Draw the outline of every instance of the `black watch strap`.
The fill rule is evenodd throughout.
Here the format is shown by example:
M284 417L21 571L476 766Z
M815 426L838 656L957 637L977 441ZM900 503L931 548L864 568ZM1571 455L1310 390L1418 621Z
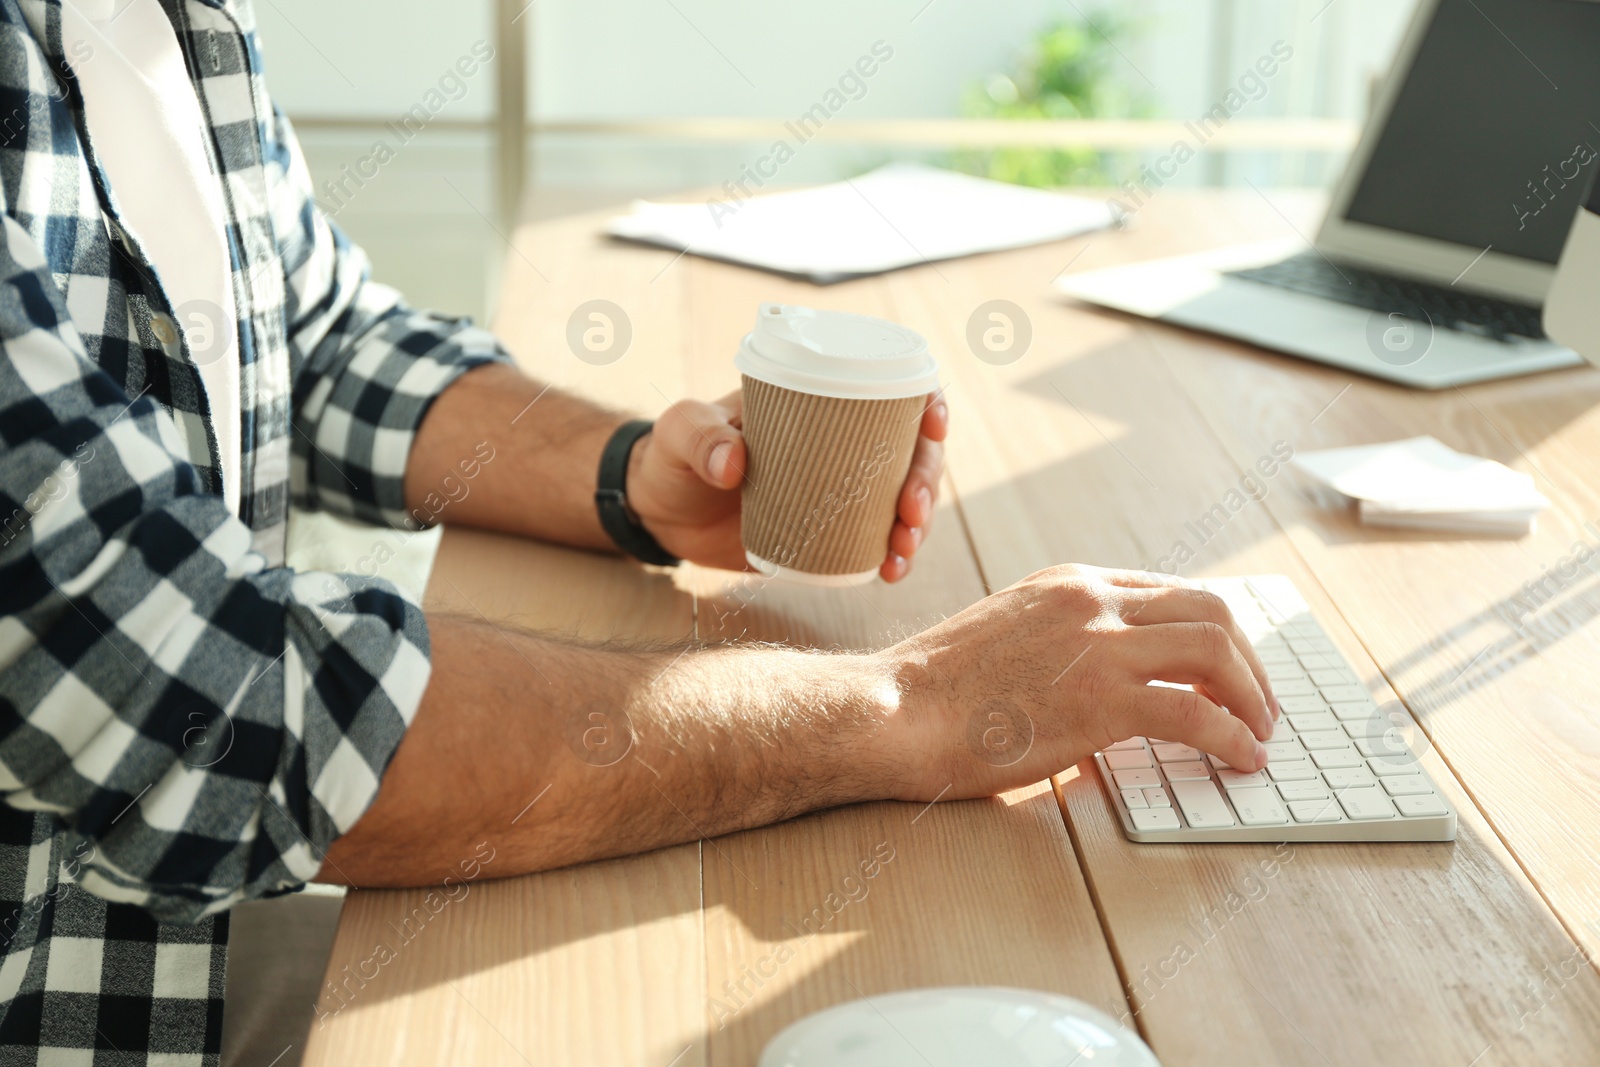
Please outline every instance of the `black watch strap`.
M626 478L631 452L638 439L651 431L653 424L650 420L632 420L617 429L603 450L600 462L595 500L602 527L623 552L645 563L666 566L676 565L680 560L666 551L637 519L629 508L626 492Z

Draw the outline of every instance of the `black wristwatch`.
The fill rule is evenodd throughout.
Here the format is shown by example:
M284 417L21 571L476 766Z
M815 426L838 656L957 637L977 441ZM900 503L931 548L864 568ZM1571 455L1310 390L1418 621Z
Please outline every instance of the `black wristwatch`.
M681 561L664 549L655 538L639 521L629 506L626 493L626 478L631 452L638 439L652 430L653 422L646 420L632 420L617 429L603 450L600 462L595 500L602 527L623 552L645 563L664 566L674 566Z

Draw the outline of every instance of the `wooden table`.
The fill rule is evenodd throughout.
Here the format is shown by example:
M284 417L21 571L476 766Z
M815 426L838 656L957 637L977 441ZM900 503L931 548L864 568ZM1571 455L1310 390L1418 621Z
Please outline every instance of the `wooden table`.
M1600 1062L1600 786L1600 579L1570 556L1576 540L1600 550L1600 372L1585 368L1429 395L1060 301L1048 285L1060 273L1312 230L1321 199L1307 194L1164 191L1146 206L1131 229L821 288L695 258L611 243L597 235L604 213L521 227L515 236L496 328L532 374L649 412L682 395L717 396L738 383L730 357L762 299L881 314L924 331L942 358L953 416L948 479L935 527L909 581L854 592L795 590L686 566L674 574L475 532L447 531L429 603L596 638L765 639L879 647L1053 562L1149 567L1187 541L1186 575L1283 572L1294 578L1380 700L1399 694L1424 726L1427 767L1462 813L1454 844L1142 847L1125 841L1090 766L1000 798L932 806L873 803L641 856L501 881L480 880L437 912L368 982L347 977L425 900L425 891L362 891L349 896L327 977L353 991L312 1032L306 1063L750 1065L777 1029L845 999L919 986L993 983L1063 992L1103 1008L1140 1030L1166 1064L1436 1064L1445 1067ZM1555 505L1523 540L1444 538L1361 528L1290 470L1203 542L1185 524L1210 510L1277 441L1299 450L1419 435L1528 470ZM616 301L632 320L632 347L607 367L576 360L563 339L572 309L595 297ZM996 297L1020 304L1032 321L1033 345L1004 367L978 360L964 342L971 311ZM855 899L844 896L844 878L877 847L895 856Z

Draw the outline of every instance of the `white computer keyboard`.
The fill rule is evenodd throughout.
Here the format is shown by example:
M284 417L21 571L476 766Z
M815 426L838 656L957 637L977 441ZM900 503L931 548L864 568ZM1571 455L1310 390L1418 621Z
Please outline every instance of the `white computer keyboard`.
M1246 775L1189 746L1143 737L1129 738L1094 756L1127 838L1142 843L1190 842L1447 841L1456 838L1456 813L1415 757L1425 738L1398 701L1379 708L1287 576L1268 575L1201 580L1196 583L1224 598L1262 660L1284 712L1267 747L1270 759L1264 770Z

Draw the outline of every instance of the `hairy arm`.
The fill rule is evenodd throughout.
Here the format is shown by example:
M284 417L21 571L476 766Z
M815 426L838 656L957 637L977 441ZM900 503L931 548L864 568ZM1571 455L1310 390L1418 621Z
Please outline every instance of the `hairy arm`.
M615 551L599 523L593 500L599 455L610 436L629 416L530 379L510 365L496 364L479 367L461 376L435 400L419 432L405 470L405 494L408 513L424 521L468 525L588 548ZM486 453L494 458L479 464Z
M451 618L433 618L434 671L418 712L383 779L376 801L356 825L329 848L319 878L372 887L436 883L487 841L495 847L498 877L646 850L774 822L818 809L869 799L921 800L983 796L1038 781L1127 736L1146 734L1188 743L1249 772L1266 765L1259 739L1270 735L1277 710L1262 666L1220 599L1161 576L1069 566L1041 572L886 650L868 654L829 654L750 646L646 651L592 648ZM1192 691L1150 685L1152 679L1191 685Z
M486 839L497 849L496 874L509 875L655 848L759 825L881 794L881 762L873 754L873 739L882 732L898 699L891 677L866 658L768 648L637 651L596 649L452 617L430 618L435 669L420 709L384 778L378 799L356 826L329 849L319 878L365 886L415 885L447 874Z

